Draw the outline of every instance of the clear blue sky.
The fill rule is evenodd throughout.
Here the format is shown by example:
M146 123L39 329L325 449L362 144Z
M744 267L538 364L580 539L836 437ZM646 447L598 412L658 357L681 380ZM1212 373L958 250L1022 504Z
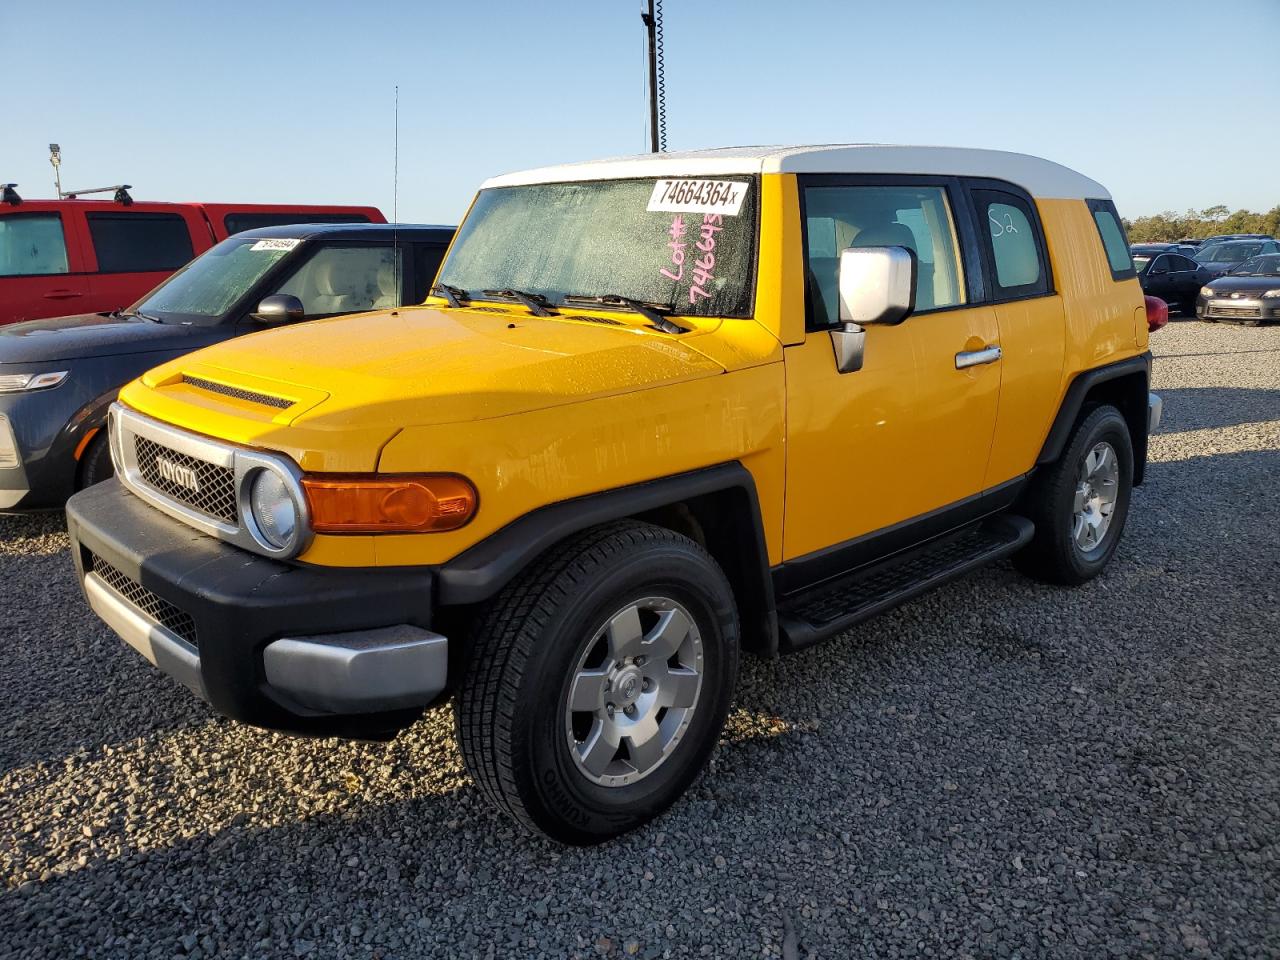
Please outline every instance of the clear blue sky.
M141 199L375 203L392 213L393 87L400 86L400 218L407 221L457 222L480 181L490 174L554 162L647 150L640 0L577 0L573 2L306 2L223 0L215 3L6 0L3 6L5 120L0 125L0 175L30 197L53 195L47 143L62 144L64 188L130 182ZM737 144L866 141L980 146L1030 152L1065 163L1107 184L1125 216L1216 204L1264 210L1280 203L1280 69L1280 0L1132 2L1128 0L789 0L781 3L666 0L669 147L675 149Z

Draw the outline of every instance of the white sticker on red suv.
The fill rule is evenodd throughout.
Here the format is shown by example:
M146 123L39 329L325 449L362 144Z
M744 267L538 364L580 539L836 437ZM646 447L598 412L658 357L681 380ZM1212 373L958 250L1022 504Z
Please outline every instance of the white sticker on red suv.
M734 216L738 215L750 184L735 181L688 179L661 179L656 182L647 207L647 212L706 213Z
M302 241L299 239L263 239L255 242L250 248L251 251L291 251Z

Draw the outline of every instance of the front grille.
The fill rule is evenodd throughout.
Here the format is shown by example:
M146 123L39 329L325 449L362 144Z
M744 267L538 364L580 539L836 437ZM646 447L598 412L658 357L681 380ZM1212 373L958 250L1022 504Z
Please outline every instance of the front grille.
M172 499L204 514L234 526L238 521L234 484L234 473L231 468L211 463L179 452L141 436L134 435L135 453L139 472L147 484ZM196 489L165 476L161 470L160 462L162 458L181 473L193 472L196 482Z
M97 575L116 593L135 607L147 617L159 624L193 647L198 647L194 620L191 616L155 594L110 564L90 552L89 571Z
M1238 307L1213 305L1209 309L1208 313L1212 316L1238 317L1249 318L1259 318L1261 315L1261 309L1257 307Z
M241 388L233 387L201 378L183 375L184 382L199 389L279 409L284 409L294 404L291 400Z

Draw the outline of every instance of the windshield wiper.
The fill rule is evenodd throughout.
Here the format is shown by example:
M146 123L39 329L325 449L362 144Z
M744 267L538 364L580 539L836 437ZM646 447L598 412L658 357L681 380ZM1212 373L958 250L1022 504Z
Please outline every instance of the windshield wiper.
M656 328L662 332L670 334L679 334L687 332L689 328L684 327L676 323L659 311L672 312L671 305L638 300L620 295L611 294L599 296L571 295L563 297L563 303L597 304L607 306L621 306L641 314Z
M503 289L501 290L485 290L481 292L486 296L517 301L531 311L535 316L544 317L556 316L546 305L547 301L544 296L511 289Z
M431 293L439 293L444 296L452 308L462 308L464 301L470 301L470 295L464 290L458 287L443 283L439 283L431 288Z
M164 322L160 319L134 310L116 310L109 315L114 318L125 318L136 317L150 322L159 323Z

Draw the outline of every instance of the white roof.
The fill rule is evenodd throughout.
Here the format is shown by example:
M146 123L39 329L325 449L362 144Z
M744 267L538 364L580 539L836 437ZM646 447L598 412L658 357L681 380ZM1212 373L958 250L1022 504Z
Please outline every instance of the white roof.
M696 177L768 173L845 173L980 176L1013 182L1035 197L1109 199L1111 194L1097 182L1062 165L1030 155L992 150L946 147L867 144L731 147L692 151L642 155L551 166L498 176L485 181L484 187L589 180L652 177Z

